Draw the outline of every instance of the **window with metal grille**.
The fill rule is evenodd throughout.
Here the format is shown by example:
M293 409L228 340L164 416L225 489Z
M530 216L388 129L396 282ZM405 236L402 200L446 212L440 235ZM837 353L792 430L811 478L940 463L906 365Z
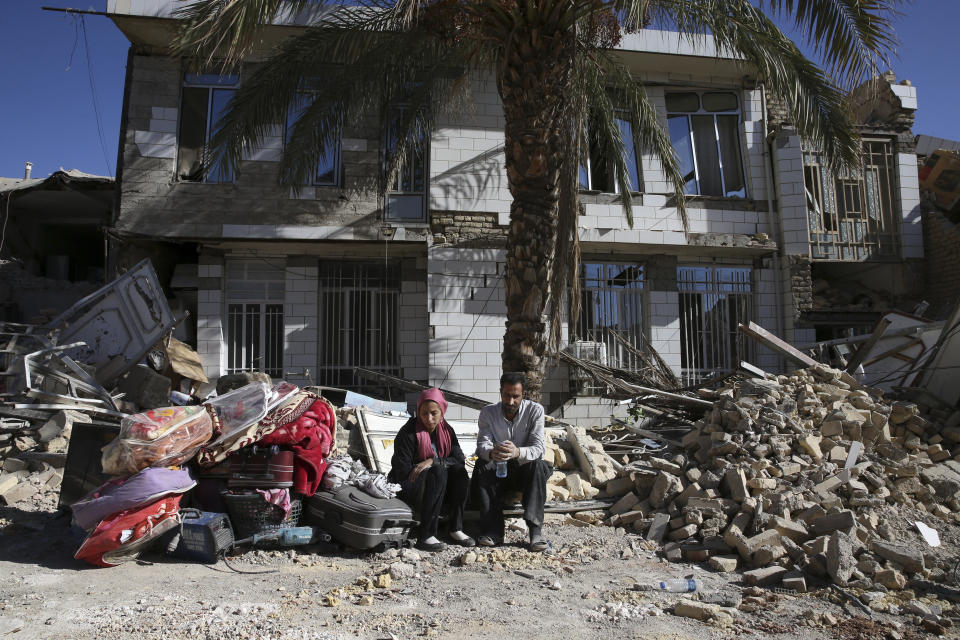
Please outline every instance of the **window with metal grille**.
M238 75L199 74L188 73L184 75L181 99L177 169L177 178L182 181L217 183L231 183L234 178L232 171L225 165L214 161L211 155L210 142L219 127L219 121L225 113L227 103L235 93L239 80Z
M370 393L379 390L354 373L354 367L358 366L399 376L401 372L398 344L400 285L398 264L352 262L321 262L318 282L320 333L319 350L318 384Z
M285 283L285 272L282 264L259 260L247 261L226 261L226 298L227 374L245 371L263 371L272 377L283 378L284 318L283 306Z
M695 384L716 373L732 371L742 359L750 360L751 345L740 340L737 324L749 322L752 318L752 269L741 267L680 266L677 271L679 301L682 378L686 384Z
M636 357L623 342L641 351L645 343L644 300L644 274L642 265L622 263L583 262L581 266L580 280L581 294L581 309L575 333L569 348L574 356L618 368L633 370L643 365ZM593 395L604 391L595 386L589 377L581 379L574 374L575 390L579 394Z
M892 140L863 140L863 167L834 174L824 163L821 153L804 152L804 176L811 254L813 260L853 261L895 259L899 254L899 210L895 194L896 166Z
M669 92L665 96L669 134L678 156L681 171L685 177L685 193L714 196L746 197L745 179L740 140L740 105L736 93L728 91L680 92Z

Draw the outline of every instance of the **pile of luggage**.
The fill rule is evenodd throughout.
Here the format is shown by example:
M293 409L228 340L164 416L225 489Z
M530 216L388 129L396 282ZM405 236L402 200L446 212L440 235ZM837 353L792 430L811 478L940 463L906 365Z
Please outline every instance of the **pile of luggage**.
M415 522L407 506L395 498L384 478L367 473L350 473L350 459L333 459L337 422L336 411L328 400L284 381L272 386L262 383L249 384L211 399L202 405L159 408L123 418L118 437L102 449L102 471L113 478L70 506L75 524L89 532L75 556L97 566L113 566L133 559L146 549L158 546L177 558L212 562L240 543L302 544L329 537L360 549L401 545ZM324 482L329 463L335 464L334 473Z

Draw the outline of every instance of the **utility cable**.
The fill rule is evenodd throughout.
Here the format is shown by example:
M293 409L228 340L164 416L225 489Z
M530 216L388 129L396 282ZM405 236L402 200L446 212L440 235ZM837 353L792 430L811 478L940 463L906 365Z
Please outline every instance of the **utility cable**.
M438 386L442 388L446 381L452 368L461 354L466 343L473 331L491 299L493 294L496 290L496 284L502 281L504 277L502 273L490 288L491 290L479 313L477 313L475 319L467 336L465 336L459 349L448 368L443 379Z
M91 54L87 36L84 16L79 14L80 29L83 36L84 46L87 64L89 87L90 85L92 103L96 122L100 147L104 157L106 167L109 175L113 176L114 172L110 163L105 142L103 131L102 121L98 105Z

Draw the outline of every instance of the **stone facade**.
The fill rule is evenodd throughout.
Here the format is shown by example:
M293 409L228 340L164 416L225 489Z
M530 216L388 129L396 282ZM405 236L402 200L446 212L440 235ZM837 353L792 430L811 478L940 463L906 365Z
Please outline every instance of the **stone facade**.
M507 227L498 223L498 214L482 212L431 211L431 230L434 244L480 248L501 248L506 247Z

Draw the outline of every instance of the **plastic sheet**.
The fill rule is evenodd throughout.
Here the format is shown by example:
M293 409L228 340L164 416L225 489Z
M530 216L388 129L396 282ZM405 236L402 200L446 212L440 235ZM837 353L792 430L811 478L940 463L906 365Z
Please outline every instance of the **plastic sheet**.
M219 443L228 441L252 425L258 422L267 414L272 398L273 393L271 387L264 383L251 383L222 395L208 400L206 404L212 408L218 416L221 432L215 441L210 443L210 447L216 447Z
M164 467L178 465L190 459L196 452L212 435L212 420L205 407L201 406L163 407L123 418L119 436L102 449L102 465L104 473L111 475L132 475L147 467Z

